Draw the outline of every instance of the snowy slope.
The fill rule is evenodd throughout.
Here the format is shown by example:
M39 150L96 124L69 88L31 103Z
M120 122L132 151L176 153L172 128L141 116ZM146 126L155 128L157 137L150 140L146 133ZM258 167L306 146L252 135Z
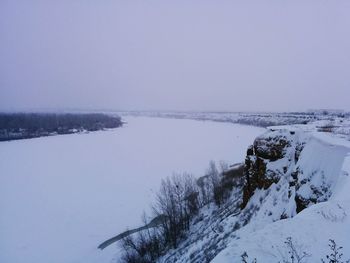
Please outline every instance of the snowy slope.
M305 182L300 187L290 186L289 182L294 179L289 178L288 172L280 179L286 179L286 183L280 180L276 185L272 185L268 190L261 190L256 192L249 202L248 206L257 203L257 196L264 196L263 192L269 191L265 198L259 200L261 204L248 225L236 231L227 248L217 255L212 262L220 263L229 262L241 262L241 255L246 251L250 260L257 258L258 262L278 262L288 258L287 249L285 243L287 237L291 237L295 244L310 255L304 262L319 262L328 252L328 240L333 239L340 245L344 247L343 252L346 259L350 258L350 221L349 217L350 211L350 177L350 142L335 138L328 134L301 131L305 145L296 164L288 168L298 172L298 182ZM296 208L294 198L296 194L311 201L305 209L294 217ZM282 210L286 215L287 219L271 218L275 213L280 214ZM275 206L268 200L278 197L282 192L285 196L281 200L275 201ZM283 191L283 187L293 192L288 198ZM271 161L270 165L282 166ZM317 204L312 205L313 202L322 202ZM279 192L275 186L279 186ZM287 152L286 157L290 158Z
M271 130L256 138L253 146L248 148L245 166L250 179L251 191L247 189L248 182L241 188L236 188L230 200L222 207L218 208L213 204L209 208L204 207L195 219L185 239L178 247L167 252L158 262L165 263L236 262L241 262L241 255L247 251L250 260L257 258L259 262L276 263L281 262L289 256L284 243L287 237L291 237L294 243L312 255L306 262L320 262L321 257L325 257L329 238L335 239L337 243L348 248L343 254L349 256L350 238L347 216L349 207L346 203L349 198L346 192L350 186L348 181L350 142L329 133L321 133L311 126L283 126L281 127L272 127Z

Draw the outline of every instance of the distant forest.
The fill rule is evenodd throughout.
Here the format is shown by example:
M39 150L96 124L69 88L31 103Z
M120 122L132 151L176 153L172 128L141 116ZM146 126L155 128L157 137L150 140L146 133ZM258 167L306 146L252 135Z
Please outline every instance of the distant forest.
M61 134L68 134L86 131L94 131L112 128L116 128L122 126L122 122L120 117L96 113L79 114L71 113L0 113L0 141L4 141L31 138Z

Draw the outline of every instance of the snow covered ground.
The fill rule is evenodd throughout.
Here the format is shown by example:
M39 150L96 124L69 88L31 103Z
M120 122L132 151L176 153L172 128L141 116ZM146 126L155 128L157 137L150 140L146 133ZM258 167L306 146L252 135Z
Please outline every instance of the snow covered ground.
M332 194L327 201L310 206L292 218L269 222L264 215L265 207L260 203L259 211L248 225L236 232L228 247L219 253L212 262L217 263L240 262L242 253L247 252L250 263L255 257L258 262L281 262L290 259L285 241L289 236L300 253L304 251L309 255L301 262L321 262L321 258L326 259L326 255L330 254L329 239L335 240L338 246L342 246L343 260L350 259L350 197L349 193L350 185L350 142L340 136L329 133L314 132L310 126L302 132L306 139L306 145L300 156L297 166L305 178L309 177L307 185L311 184L314 188L323 181L330 186L329 189ZM274 212L283 204L281 208L286 209L287 205L282 202L278 202L276 207L270 204L267 208ZM268 196L272 197L278 195L273 184L268 191ZM304 190L306 196L311 190L300 188L299 191ZM285 129L295 130L295 127L279 127ZM282 178L278 184L283 184Z
M117 257L117 244L101 251L96 248L99 243L128 228L132 228L140 225L142 212L148 210L161 179L175 172L190 172L197 176L203 174L210 160L225 160L231 163L244 161L247 146L265 129L226 123L206 122L187 120L139 117L126 117L127 124L122 128L85 134L66 135L0 143L0 262L9 263L95 263L110 262Z

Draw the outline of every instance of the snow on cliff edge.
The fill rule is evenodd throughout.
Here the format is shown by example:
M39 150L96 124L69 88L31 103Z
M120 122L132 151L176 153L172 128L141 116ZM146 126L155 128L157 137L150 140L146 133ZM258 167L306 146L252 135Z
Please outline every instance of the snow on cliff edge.
M288 258L288 254L285 242L287 237L291 237L295 245L301 250L311 255L304 262L321 262L321 258L325 258L329 250L328 245L330 239L334 239L338 245L343 246L344 259L350 258L350 186L350 142L342 139L337 138L330 134L321 133L310 131L299 131L304 137L305 146L296 165L293 169L303 170L302 176L311 175L307 178L310 184L325 182L329 185L330 197L326 201L308 207L294 217L280 220L271 223L259 222L259 216L263 222L264 217L260 210L254 223L249 224L236 232L236 238L229 243L228 247L219 253L212 261L216 263L241 262L241 255L246 251L250 261L256 258L259 263L269 263L278 262ZM310 195L310 191L299 189L299 194ZM313 176L314 171L321 171L323 172Z

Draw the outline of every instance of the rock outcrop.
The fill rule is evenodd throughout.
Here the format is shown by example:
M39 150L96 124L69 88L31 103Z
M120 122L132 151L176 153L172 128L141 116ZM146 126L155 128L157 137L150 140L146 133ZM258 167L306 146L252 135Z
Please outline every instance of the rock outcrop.
M286 129L270 130L255 139L252 145L248 147L244 167L242 183L237 185L232 188L231 198L219 208L212 206L202 209L192 224L187 238L180 244L179 248L168 253L158 261L162 263L209 262L222 250L226 248L230 242L233 246L243 238L279 220L294 217L301 211L317 203L327 201L333 192L340 173L344 157L350 149L344 147L332 145L315 137L313 133L301 130ZM226 262L238 262L237 260L244 251L239 251L239 255L232 261ZM333 218L334 213L341 214L338 210L326 218Z
M250 147L248 147L244 171L246 182L243 191L243 198L241 208L245 208L250 199L254 194L257 189L267 189L273 184L278 184L282 177L288 184L288 197L294 196L296 211L298 213L310 205L327 200L331 195L333 172L329 167L337 167L337 164L332 165L332 162L337 162L337 159L331 157L334 153L331 145L327 145L324 143L303 132L287 130L270 131L258 137Z
M250 198L254 193L255 189L268 189L273 183L277 183L279 181L281 174L280 169L272 170L267 168L267 164L284 158L287 152L287 149L291 147L292 143L285 133L277 131L267 133L257 138L254 142L254 144L248 147L247 154L245 161L245 170L246 184L243 190L243 201L241 207L244 208L248 202ZM281 167L285 174L287 171L287 167ZM296 133L292 132L287 135L293 135Z

